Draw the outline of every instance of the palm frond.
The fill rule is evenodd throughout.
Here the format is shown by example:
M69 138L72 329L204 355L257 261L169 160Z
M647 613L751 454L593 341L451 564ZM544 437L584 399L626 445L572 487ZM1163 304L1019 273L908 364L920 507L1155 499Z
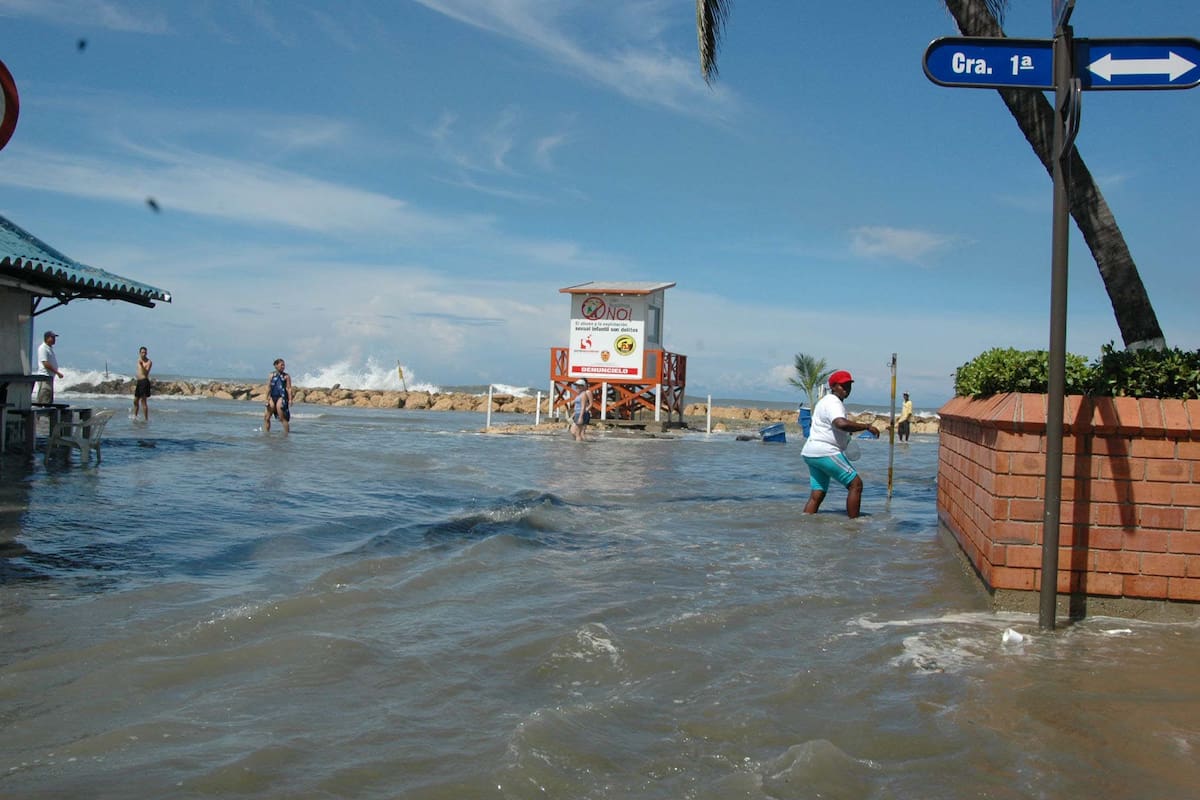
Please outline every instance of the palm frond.
M711 84L719 72L717 65L717 54L725 25L731 0L696 0L697 32L701 68L705 81Z
M829 369L825 359L802 353L797 353L794 357L794 363L795 377L788 378L788 383L807 394L810 408L814 406L819 392L819 388L828 378L834 370Z

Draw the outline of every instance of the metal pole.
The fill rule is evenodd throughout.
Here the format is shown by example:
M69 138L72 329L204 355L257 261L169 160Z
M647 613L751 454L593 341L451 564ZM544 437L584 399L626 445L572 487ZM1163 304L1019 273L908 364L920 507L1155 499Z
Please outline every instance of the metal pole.
M487 401L486 428L490 429L491 425L492 405L493 388L491 384L488 385Z
M601 409L600 418L602 422L607 419L608 395L608 382L604 381L601 385Z
M712 429L712 406L711 393L707 397L706 424L706 433L711 435Z
M1048 365L1048 389L1046 439L1046 457L1039 622L1040 629L1054 630L1056 611L1062 481L1062 461L1068 273L1069 197L1065 171L1065 163L1073 146L1066 124L1066 117L1075 115L1077 98L1072 82L1072 28L1064 23L1056 33L1054 43L1055 106L1056 110L1054 136L1051 300Z
M535 411L535 426L540 425L540 418L542 393L539 389L536 396Z
M890 367L891 375L890 414L889 437L889 454L887 488L887 497L891 499L893 490L893 473L895 438L896 400L897 353L892 353Z

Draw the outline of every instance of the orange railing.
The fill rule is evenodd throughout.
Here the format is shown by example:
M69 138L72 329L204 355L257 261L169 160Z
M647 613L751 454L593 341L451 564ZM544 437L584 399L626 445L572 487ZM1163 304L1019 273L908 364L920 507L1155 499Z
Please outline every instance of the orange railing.
M673 415L682 423L686 375L686 356L663 350L646 350L643 366L643 378L636 380L610 380L602 382L592 378L589 388L593 417L635 420L654 415L656 409L670 421ZM550 373L552 384L552 408L569 408L578 394L572 382L578 378L568 372L568 348L551 348Z

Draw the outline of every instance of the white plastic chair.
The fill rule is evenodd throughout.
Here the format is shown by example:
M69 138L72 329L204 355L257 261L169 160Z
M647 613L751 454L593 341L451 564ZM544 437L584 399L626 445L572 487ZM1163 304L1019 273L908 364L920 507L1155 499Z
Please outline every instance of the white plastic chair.
M112 410L102 410L94 413L85 419L79 419L52 421L44 459L49 460L51 453L57 448L63 447L68 448L74 447L80 451L81 461L86 464L89 460L91 452L95 451L97 463L101 461L101 444L103 429L116 412Z

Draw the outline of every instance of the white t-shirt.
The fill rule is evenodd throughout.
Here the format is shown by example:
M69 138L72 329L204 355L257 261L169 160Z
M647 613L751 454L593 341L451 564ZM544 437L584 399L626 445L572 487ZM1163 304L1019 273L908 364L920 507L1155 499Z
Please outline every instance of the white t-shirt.
M38 348L37 353L36 374L49 375L53 377L58 369L58 363L52 347L43 341ZM48 362L51 366L51 370L47 371L43 362Z
M813 410L810 432L802 450L802 455L816 457L832 456L842 453L850 441L851 435L832 426L835 419L847 417L842 399L831 393L819 400Z

